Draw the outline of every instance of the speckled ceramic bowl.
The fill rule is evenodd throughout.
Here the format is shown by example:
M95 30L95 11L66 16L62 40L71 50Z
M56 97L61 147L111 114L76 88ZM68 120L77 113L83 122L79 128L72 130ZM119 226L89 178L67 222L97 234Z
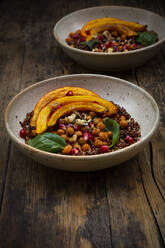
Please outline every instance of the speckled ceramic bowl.
M148 143L158 126L159 114L158 106L152 97L145 91L141 88L121 79L101 75L83 74L76 75L71 75L58 77L46 80L33 85L27 88L13 98L6 109L5 120L7 130L12 140L19 149L25 154L35 160L47 166L64 170L79 171L91 171L103 169L114 166L127 160L134 156ZM25 144L23 139L19 137L20 126L19 121L23 121L26 113L31 112L34 108L35 105L42 95L49 91L64 86L78 86L92 90L97 93L102 97L108 100L111 100L123 107L127 110L136 121L138 121L141 127L142 138L138 142L126 148L110 153L87 156L70 156L50 153L39 150Z
M74 60L78 63L85 67L92 69L96 71L106 71L125 70L130 69L142 65L156 54L160 49L163 45L165 41L165 18L158 15L149 11L141 9L129 7L115 6L104 6L98 7L89 8L74 12L64 17L55 24L54 30L54 34L55 38L58 43L67 54ZM134 22L138 22L142 24L148 25L148 30L153 30L158 33L159 41L154 44L144 48L124 53L118 52L110 54L107 53L91 52L86 51L70 47L65 41L65 40L70 32L74 32L79 29L81 29L84 24L93 19L100 18L103 17L112 17Z

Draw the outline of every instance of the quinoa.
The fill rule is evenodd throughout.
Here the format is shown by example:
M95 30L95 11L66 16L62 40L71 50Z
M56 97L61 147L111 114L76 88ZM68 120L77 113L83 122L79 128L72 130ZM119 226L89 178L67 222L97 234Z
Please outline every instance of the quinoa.
M33 115L33 111L32 111L28 113L27 113L25 118L22 123L20 120L20 124L23 129L26 130L26 134L25 141L27 142L28 139L32 139L35 135L33 133L33 129L34 131L35 127L33 127L30 125L30 121Z
M87 131L90 138L85 142L85 143L89 145L90 149L86 151L82 149L79 150L78 153L74 154L68 154L71 155L94 155L103 153L100 149L100 147L96 147L94 144L94 136L91 135L93 129L95 128L96 129L97 124L94 124L97 117L98 118L99 118L102 123L105 117L105 112L104 114L96 113L94 111L95 116L91 119L87 120L87 116L89 117L89 111L85 112L75 111L68 115L63 117L59 119L55 126L51 127L46 131L51 132L58 133L58 130L61 129L61 125L63 125L68 128L69 127L73 129L75 134L76 130L76 127L79 126L79 131L82 133ZM113 147L109 148L108 152L111 152L119 150L129 146L132 144L137 142L140 138L141 137L140 128L139 124L135 121L125 109L126 108L120 107L120 106L113 103L117 108L117 115L111 116L111 119L115 120L120 126L120 121L121 117L125 118L127 125L126 127L120 127L120 135L119 139L115 145ZM27 113L25 118L23 122L20 122L21 127L26 130L26 133L25 141L26 143L28 139L32 139L35 135L34 131L36 127L31 127L30 124L30 120L33 114L33 112L29 112L31 113ZM65 132L64 131L65 134L61 134L61 137L69 138L66 141L67 145L72 145L74 149L74 144L77 144L82 148L83 145L79 142L77 138L76 142L73 144L70 140L71 137L67 137ZM107 139L107 146L110 146L112 142L112 137L111 137ZM127 137L131 137L132 141L133 142L128 142ZM82 125L76 125L78 119L80 124L81 123L85 123ZM73 117L76 115L76 117L73 121ZM87 121L82 122L82 120L86 120ZM70 123L68 122L72 119ZM71 115L74 113L75 115ZM101 131L105 132L105 130Z
M124 53L125 52L139 49L152 44L158 41L157 33L153 31L149 31L147 30L147 26L145 26L144 32L139 32L137 32L131 36L125 35L127 34L122 34L116 31L112 31L109 29L104 30L92 35L89 38L88 36L91 33L90 30L86 30L86 32L87 36L86 36L82 36L81 31L82 30L78 30L75 32L71 32L65 40L67 44L71 47L86 51L97 52L111 53L120 52ZM149 41L148 41L148 35L151 36ZM147 37L145 39L144 37L144 33ZM143 35L143 38L139 38L139 36L142 37Z

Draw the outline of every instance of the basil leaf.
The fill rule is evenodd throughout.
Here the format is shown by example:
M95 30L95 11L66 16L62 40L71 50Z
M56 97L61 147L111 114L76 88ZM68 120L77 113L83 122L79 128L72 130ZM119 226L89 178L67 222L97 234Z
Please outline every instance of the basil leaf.
M106 118L104 122L107 130L112 132L112 144L108 147L111 147L115 145L119 139L120 137L120 125L114 120L110 118Z
M58 135L53 133L48 132L38 135L32 139L28 140L27 144L28 143L31 146L37 148L37 149L49 152L56 153L62 151L63 149L66 145L66 143L64 139Z
M136 39L137 42L141 44L145 47L150 45L156 42L158 38L158 35L154 32L153 31L149 32L145 31L146 32L139 32L139 34L137 38Z
M98 39L91 39L91 40L84 42L80 43L83 44L84 44L88 46L91 51L93 49L95 45L99 43Z

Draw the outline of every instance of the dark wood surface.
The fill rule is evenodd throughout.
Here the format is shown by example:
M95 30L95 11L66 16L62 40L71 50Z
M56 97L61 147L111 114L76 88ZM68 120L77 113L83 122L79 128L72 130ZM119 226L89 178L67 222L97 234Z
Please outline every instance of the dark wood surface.
M130 81L139 85L150 93L158 103L161 115L159 129L147 147L137 156L131 160L112 169L90 173L73 173L60 171L45 167L26 157L16 149L10 140L6 132L4 122L4 111L11 98L23 89L43 79L66 74L87 73L92 72L81 67L65 55L55 43L52 33L53 25L63 16L75 10L92 6L107 5L126 5L144 8L165 16L165 0L140 1L136 0L121 0L115 1L91 0L68 0L26 1L16 0L14 1L1 1L0 6L0 130L0 248L31 248L35 247L54 248L121 248L154 248L165 247L165 120L165 49L161 51L155 58L142 67L131 71L114 73L110 72L106 75L113 75Z

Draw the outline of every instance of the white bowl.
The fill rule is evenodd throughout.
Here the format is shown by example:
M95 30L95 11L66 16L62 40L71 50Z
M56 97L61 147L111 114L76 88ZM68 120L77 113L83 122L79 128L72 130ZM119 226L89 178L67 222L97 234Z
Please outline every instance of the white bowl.
M55 168L74 171L91 171L103 169L114 166L127 160L136 155L149 142L158 125L159 117L159 112L157 104L151 96L146 91L139 87L124 80L108 76L87 74L74 75L62 76L45 80L27 88L13 98L6 109L5 116L5 121L7 130L12 140L15 144L23 153L42 164ZM24 140L19 137L19 131L21 127L18 121L23 121L26 113L31 112L34 108L35 105L42 95L49 91L64 86L78 86L92 90L104 98L113 101L126 109L135 120L139 122L141 129L141 139L136 143L126 148L113 152L104 154L85 156L70 156L45 152L34 148L24 143Z
M78 63L85 67L95 70L100 71L119 70L123 70L130 69L142 65L156 54L160 49L163 45L165 41L165 18L158 15L149 11L137 8L117 6L104 6L100 7L94 7L76 11L64 17L55 24L54 30L54 34L55 38L58 43L67 54L74 60ZM90 52L70 47L65 41L65 40L70 32L74 32L79 29L81 29L84 24L93 19L101 18L104 17L112 17L134 22L138 22L142 24L148 25L148 30L153 30L158 33L159 41L154 44L144 48L132 51L124 52L126 53L117 52L109 54L108 53Z

